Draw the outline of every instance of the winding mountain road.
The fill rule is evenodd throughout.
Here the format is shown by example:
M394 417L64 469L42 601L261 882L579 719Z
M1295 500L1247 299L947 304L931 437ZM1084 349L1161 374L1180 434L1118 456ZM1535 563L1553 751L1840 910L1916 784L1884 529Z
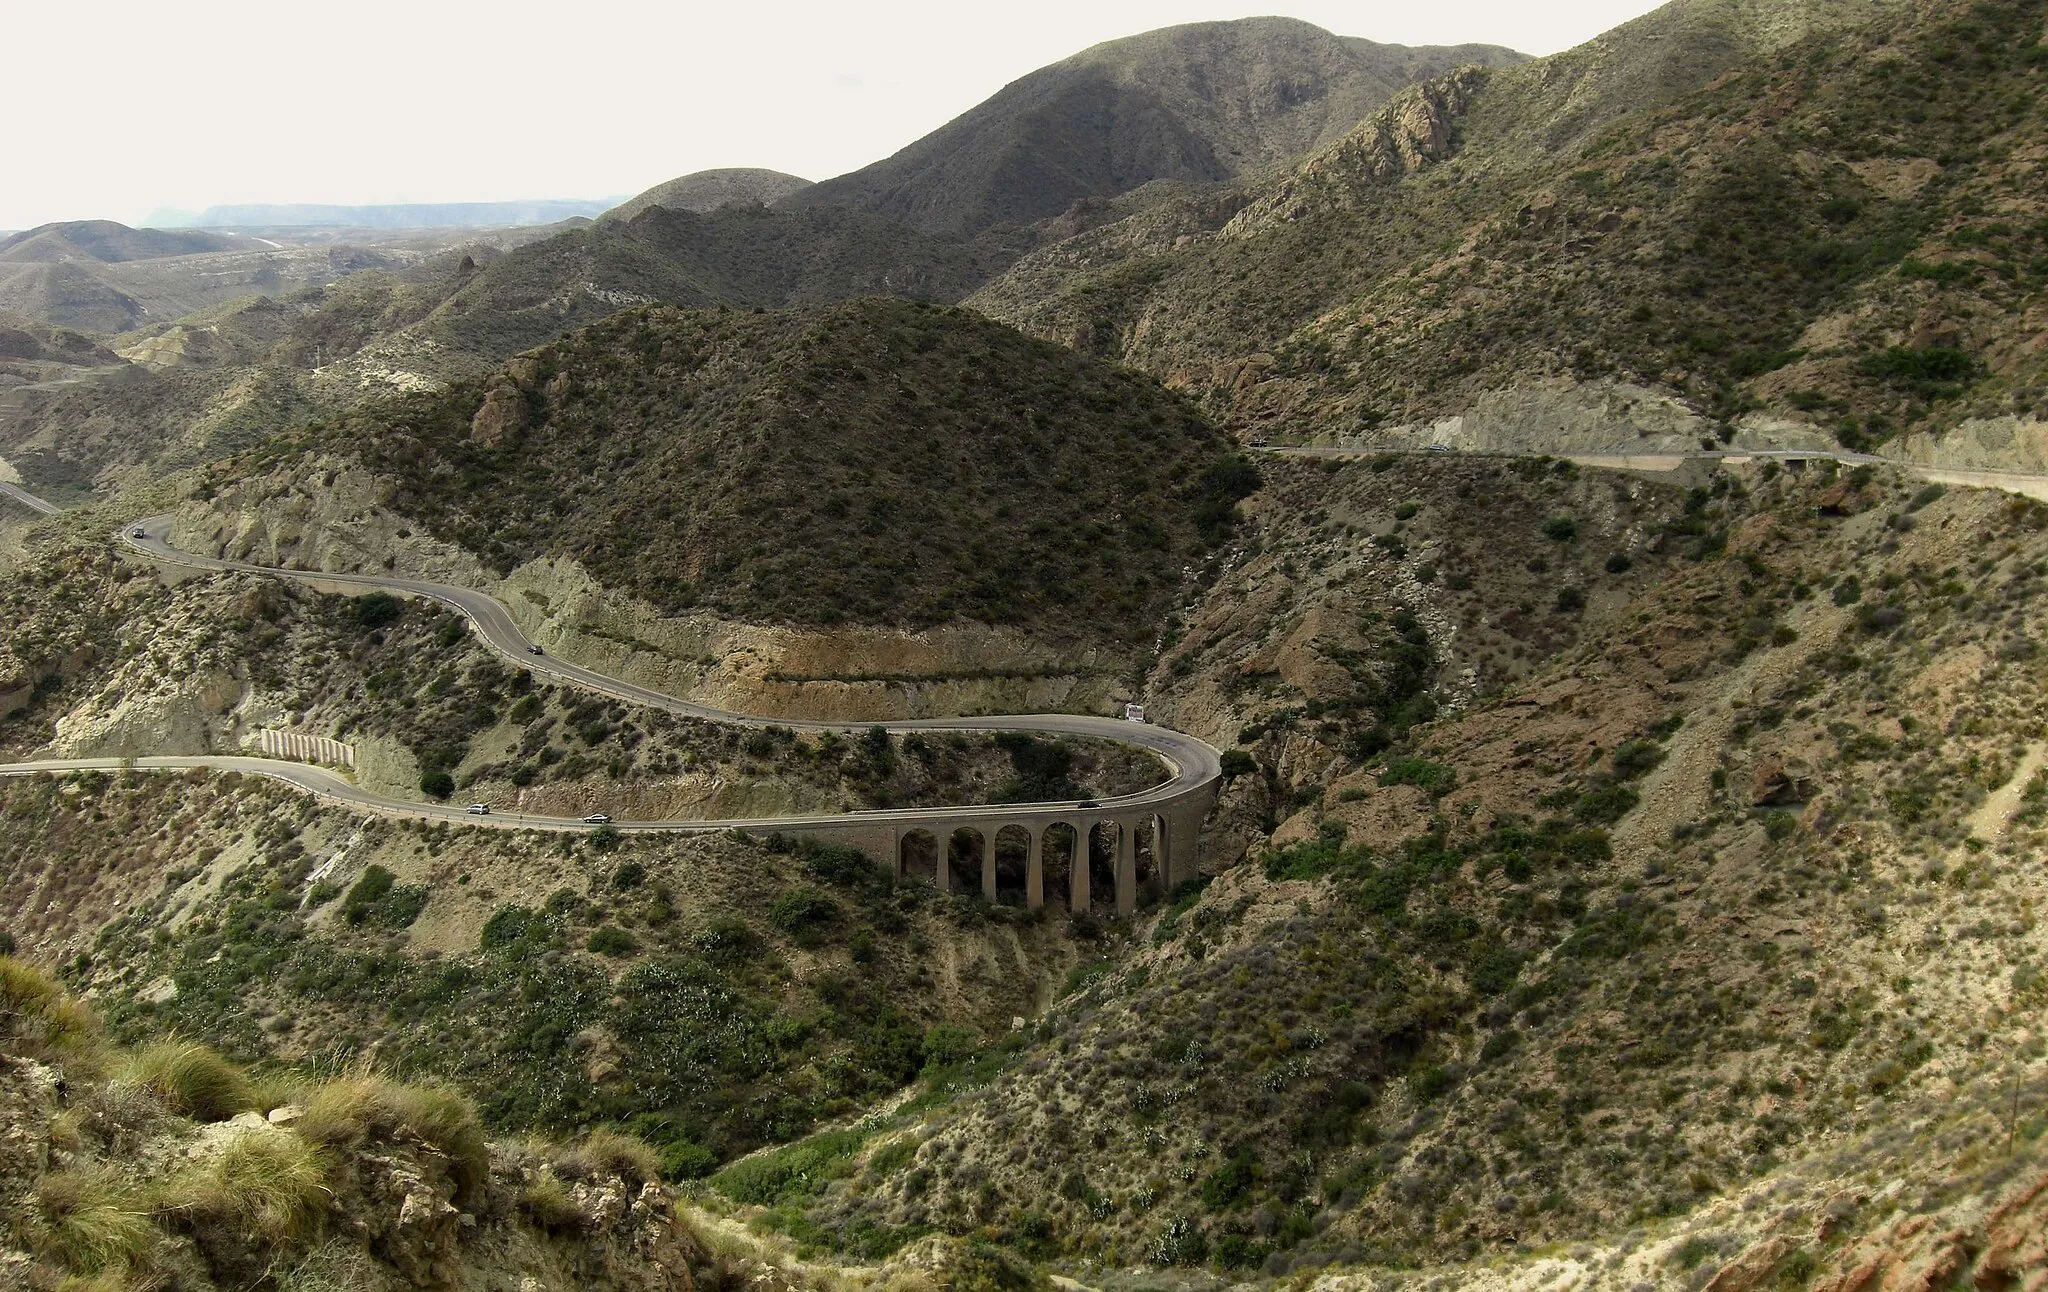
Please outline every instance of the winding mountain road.
M504 603L477 589L398 577L290 570L187 553L169 545L170 516L159 515L122 527L117 538L141 557L192 569L287 578L351 592L383 591L440 602L466 617L486 645L512 664L568 686L688 717L747 726L777 725L802 730L858 731L853 723L761 717L696 704L547 655L535 654ZM1171 779L1146 791L1090 804L1104 814L1185 810L1197 799L1212 793L1221 776L1219 753L1199 739L1164 727L1083 715L1010 715L885 723L889 731L1022 732L1106 739L1142 748L1161 758L1174 771ZM0 765L0 776L86 771L202 769L264 775L333 802L385 815L490 828L586 830L582 820L513 814L469 815L463 807L379 795L321 766L232 754L133 758L52 759ZM731 829L800 831L869 823L905 827L953 822L969 811L977 820L1030 822L1077 807L1064 803L971 805L769 818L615 822L619 831L701 833ZM1589 466L1651 471L1673 470L1690 461L1738 459L1828 459L1847 465L1890 465L1930 480L1997 489L2048 500L2048 474L1954 470L1848 452L1731 450L1681 453L1560 455ZM1386 452L1375 448L1259 446L1276 457L1355 458ZM15 485L0 483L0 492L40 513L55 514L61 509Z
M696 704L576 665L551 655L536 654L502 602L476 589L399 577L290 570L186 553L168 544L171 517L162 514L122 526L117 539L137 554L159 562L205 571L247 573L355 592L382 591L437 601L464 615L482 642L513 665L566 685L683 716L740 725L848 732L873 724L794 720L736 713ZM1164 727L1094 716L1049 714L917 720L879 724L891 731L1019 732L1112 740L1153 752L1173 770L1172 778L1143 792L1093 802L1090 814L1166 812L1211 793L1221 774L1218 752L1199 739ZM194 755L133 758L55 759L0 765L0 776L78 771L207 769L265 775L334 802L387 815L500 828L586 830L581 820L513 814L469 815L464 807L394 798L369 791L325 768L282 760L244 756ZM903 826L952 822L969 813L979 822L1030 821L1073 809L1074 802L955 806L768 818L615 822L617 830L701 833L732 829L798 831L863 823Z
M1848 466L1867 465L1893 467L1930 482L1999 490L2048 502L2048 474L2005 470L1997 471L1947 467L1849 451L1728 449L1679 452L1557 452L1549 456L1596 468L1656 473L1674 471L1691 462L1761 461L1798 462L1825 460ZM1342 460L1376 457L1382 454L1437 454L1455 452L1468 456L1524 457L1533 455L1422 448L1261 445L1258 450L1274 456Z
M40 514L49 515L58 514L61 509L55 505L30 493L21 487L0 480L0 494Z

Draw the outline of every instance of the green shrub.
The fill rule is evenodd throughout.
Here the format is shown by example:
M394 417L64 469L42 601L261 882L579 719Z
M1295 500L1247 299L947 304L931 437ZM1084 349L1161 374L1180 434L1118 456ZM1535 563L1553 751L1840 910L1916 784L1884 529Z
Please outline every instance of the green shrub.
M1569 515L1559 514L1551 517L1542 524L1542 532L1546 537L1561 543L1573 542L1577 536L1577 527L1575 519Z
M403 615L404 605L400 599L386 592L374 591L351 600L351 616L358 625L366 629L375 629L393 623Z
M1204 1205L1212 1212L1228 1211L1242 1203L1262 1177L1263 1173L1256 1155L1249 1146L1240 1146L1219 1167L1203 1179L1200 1192Z
M1249 753L1240 749L1233 749L1223 753L1220 760L1222 773L1225 779L1236 779L1240 777L1256 774L1258 767L1257 759Z
M738 1202L770 1206L819 1192L831 1180L852 1174L852 1160L864 1143L867 1135L857 1130L824 1132L784 1147L760 1153L731 1164L711 1178L711 1186Z
M707 1147L688 1140L678 1140L660 1146L663 1177L672 1181L696 1180L709 1175L717 1166L717 1155Z
M1629 571L1633 565L1633 560L1624 552L1615 552L1608 557L1604 567L1608 573L1617 575Z
M891 1140L877 1148L869 1155L866 1168L868 1173L877 1178L887 1178L908 1164L915 1158L920 1142L915 1136L907 1134Z
M1450 767L1418 757L1403 757L1390 760L1377 779L1381 786L1411 785L1422 789L1433 797L1441 797L1456 787L1457 779L1455 771Z
M454 792L455 784L453 777L446 770L434 769L423 773L419 782L421 792L436 800L445 800Z
M837 920L840 914L839 907L831 898L814 890L799 888L788 891L779 896L770 907L769 920L772 926L783 932L799 938L814 936L821 927Z
M592 932L586 945L588 951L608 956L625 956L633 954L638 948L638 943L630 933L613 925L605 925Z
M1935 393L1945 386L1951 386L1971 380L1978 372L1977 362L1964 351L1951 347L1893 348L1864 357L1860 365L1863 374L1913 389L1922 394Z
M1661 764L1666 756L1666 752L1655 740L1639 739L1624 743L1613 752L1612 759L1615 777L1624 781L1638 779Z
M506 905L497 909L484 925L480 935L480 945L483 950L505 952L522 956L544 949L557 939L556 923L543 913L519 905Z
M1596 786L1580 795L1573 804L1573 815L1580 821L1601 825L1612 824L1633 809L1639 801L1639 796L1633 788L1617 783L1607 783Z
M1797 820L1791 813L1781 810L1772 810L1764 815L1763 824L1768 838L1774 841L1781 841L1789 836L1796 830Z
M970 1059L980 1047L981 1039L978 1033L962 1025L946 1023L932 1025L925 1033L921 1048L927 1070L953 1066Z
M349 925L360 926L371 924L395 930L409 927L423 910L431 895L431 889L425 885L397 885L393 873L382 866L372 863L349 890L341 911L342 917Z

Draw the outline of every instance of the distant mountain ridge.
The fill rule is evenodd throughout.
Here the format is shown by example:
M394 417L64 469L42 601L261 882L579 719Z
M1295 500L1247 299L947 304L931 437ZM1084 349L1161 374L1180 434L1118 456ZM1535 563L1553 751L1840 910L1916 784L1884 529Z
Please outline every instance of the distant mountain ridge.
M527 227L601 215L620 200L616 197L597 199L544 199L498 202L348 205L308 204L240 204L211 206L196 214L166 209L153 212L143 223L152 228L260 228L329 227L395 229Z
M1109 42L1020 78L977 107L884 161L811 187L783 203L787 206L850 205L891 217L930 233L961 237L1004 223L1027 223L1057 215L1078 200L1124 193L1156 179L1209 183L1228 180L1299 155L1344 133L1403 87L1462 65L1512 66L1527 56L1490 45L1410 48L1339 36L1292 18L1255 18L1181 26Z

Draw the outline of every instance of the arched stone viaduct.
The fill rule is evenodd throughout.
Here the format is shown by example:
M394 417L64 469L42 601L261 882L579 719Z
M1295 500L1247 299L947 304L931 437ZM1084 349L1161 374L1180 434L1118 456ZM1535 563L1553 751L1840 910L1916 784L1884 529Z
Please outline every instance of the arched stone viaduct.
M942 892L978 892L990 902L1009 897L1034 910L1050 904L1079 914L1099 899L1122 915L1135 911L1142 897L1163 895L1197 874L1199 831L1217 795L1218 784L1213 779L1160 802L1148 794L1086 806L1041 804L912 810L889 813L884 820L857 813L836 822L809 821L796 832L860 849L897 878L925 877Z

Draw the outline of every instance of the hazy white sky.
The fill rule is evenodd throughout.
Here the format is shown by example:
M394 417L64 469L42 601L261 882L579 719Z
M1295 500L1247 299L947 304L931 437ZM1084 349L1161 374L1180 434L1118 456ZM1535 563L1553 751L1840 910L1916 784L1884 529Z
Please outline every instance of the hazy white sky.
M884 157L1029 71L1103 40L1182 22L1280 12L1344 34L1400 43L1497 42L1540 55L1568 47L1656 6L1657 0L1041 0L1028 3L809 0L469 2L454 0L177 0L105 0L97 4L0 5L8 71L0 81L0 118L14 124L0 159L0 230L80 217L138 221L153 209L237 202L385 202L580 198L632 193L674 175L716 166L767 166L817 180Z

